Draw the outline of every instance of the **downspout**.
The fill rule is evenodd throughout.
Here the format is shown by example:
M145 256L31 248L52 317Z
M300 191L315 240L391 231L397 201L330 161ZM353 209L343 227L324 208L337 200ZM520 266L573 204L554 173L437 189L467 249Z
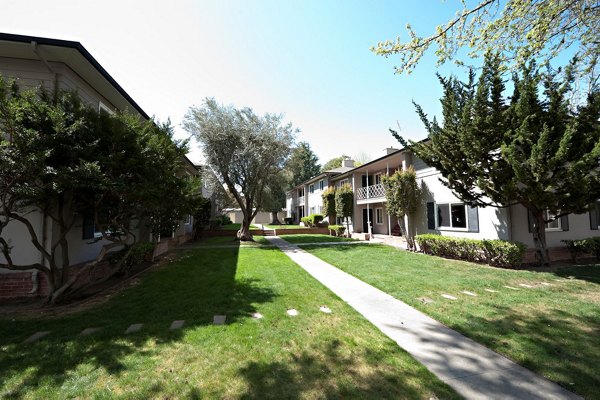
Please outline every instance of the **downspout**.
M54 94L55 96L58 92L58 73L54 70L46 59L42 56L37 42L32 40L31 45L32 49L38 58L53 75L53 83Z

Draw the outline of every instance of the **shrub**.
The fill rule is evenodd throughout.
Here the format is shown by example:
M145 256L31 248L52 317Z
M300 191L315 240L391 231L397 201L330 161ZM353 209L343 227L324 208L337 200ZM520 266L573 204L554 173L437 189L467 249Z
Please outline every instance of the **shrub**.
M330 217L334 218L336 213L335 202L335 188L328 188L323 191L322 195L322 199L323 205L322 213L324 217Z
M600 259L600 237L594 237L590 238L581 239L573 240L561 240L565 244L571 254L573 262L576 262L578 258L585 254L593 255L598 259Z
M311 227L315 227L323 220L323 216L320 214L311 214L311 215L301 218L301 220L306 226Z
M329 225L328 228L331 233L335 236L342 236L344 233L346 228L344 226L340 225Z
M460 259L477 262L481 262L496 266L509 267L519 266L522 263L526 247L525 245L519 242L510 242L502 240L483 240L467 239L429 234L417 235L415 238L420 248L424 253L443 257Z
M232 224L232 222L230 218L226 215L223 215L220 217L221 221L221 225L228 225Z
M132 246L130 251L128 255L129 248L125 248L114 253L109 256L108 260L110 264L115 265L119 263L122 260L121 270L126 271L139 264L143 262L147 256L151 256L155 246L153 243L146 242L142 243L137 243Z
M215 230L219 229L220 226L221 228L222 222L222 218L220 217L216 217L218 218L211 218L208 225L210 230Z
M304 217L303 216L300 220L305 226L310 227L310 221L308 216Z

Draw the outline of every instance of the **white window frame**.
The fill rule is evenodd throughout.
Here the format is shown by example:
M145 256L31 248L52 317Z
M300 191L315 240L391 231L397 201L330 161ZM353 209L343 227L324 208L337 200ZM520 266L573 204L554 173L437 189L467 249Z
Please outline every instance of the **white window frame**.
M375 184L381 184L381 179L382 173L378 173L374 175L374 180Z
M315 214L316 212L315 207L313 206L309 208L309 215Z
M562 223L561 218L558 218L553 221L545 223L545 231L550 232L562 231ZM544 219L548 219L550 215L547 209L544 212ZM553 224L556 223L556 226L549 226L549 224Z
M309 187L309 194L310 194L314 193L315 189L315 188L314 184L310 184Z
M324 190L324 180L320 180L319 183L319 190L322 191Z
M346 179L344 179L340 181L339 180L338 187L342 187L343 185L348 184L348 180Z
M434 213L435 217L436 229L443 231L462 231L469 232L469 215L466 203L456 202L445 202L439 203L435 202L434 205ZM464 227L442 226L439 225L439 218L438 207L444 205L448 207L449 216L450 220L450 224L452 224L452 216L451 218L452 213L451 206L456 205L462 205L465 209L465 218L466 226Z
M378 225L384 225L384 221L383 208L381 207L375 209L375 224ZM381 220L380 218L381 216Z

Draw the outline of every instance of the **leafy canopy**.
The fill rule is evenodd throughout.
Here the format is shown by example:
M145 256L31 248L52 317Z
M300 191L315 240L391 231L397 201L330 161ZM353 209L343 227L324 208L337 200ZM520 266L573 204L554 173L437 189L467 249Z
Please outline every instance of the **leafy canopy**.
M571 1L555 0L480 0L476 2L462 1L462 9L456 11L456 16L445 23L436 27L434 33L426 37L419 36L412 28L410 24L407 25L409 40L398 39L380 42L372 48L375 53L386 57L399 54L400 62L396 69L397 73L412 71L430 46L435 46L438 65L450 60L462 64L459 54L462 49L468 49L468 56L473 59L479 58L489 51L498 51L503 61L509 62L514 66L521 66L533 58L543 63L565 53L575 56L578 61L576 75L589 75L593 84L598 79L598 57L600 53L600 6L596 0L575 0Z
M286 165L286 169L291 176L290 187L294 187L317 175L319 175L321 171L321 166L318 162L318 157L312 150L307 142L300 142L292 151L291 155Z

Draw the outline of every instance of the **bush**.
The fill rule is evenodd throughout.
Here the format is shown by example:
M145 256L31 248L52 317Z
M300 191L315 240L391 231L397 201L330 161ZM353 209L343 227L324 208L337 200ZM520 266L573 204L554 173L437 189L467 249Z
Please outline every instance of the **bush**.
M519 266L522 263L526 248L525 244L518 242L510 242L502 240L483 240L467 239L429 234L425 234L414 237L423 253L444 257L461 259L476 262L481 262L496 266L509 267Z
M573 262L577 262L577 259L585 254L594 255L598 259L600 259L600 237L594 237L590 238L581 239L573 240L561 240L565 244L571 254Z
M221 215L223 216L220 216L221 221L221 225L228 225L232 224L232 222L230 218L226 215Z
M126 255L129 250L129 247L125 248L114 253L109 256L108 260L110 264L114 265L118 264L122 259L123 261L121 267L121 269L125 271L130 269L134 266L138 265L144 261L147 256L151 256L154 250L155 245L153 243L145 242L143 243L137 243L132 246L130 251L128 255ZM126 258L123 260L124 256Z
M315 227L322 221L324 217L320 214L311 214L311 215L301 218L301 222L303 222L306 226L311 227Z
M329 225L328 228L331 233L335 236L342 236L344 233L346 228L344 226L338 225Z
M218 218L210 218L208 226L209 226L209 230L216 230L220 228L222 224L222 218L220 217L216 217Z
M293 218L291 217L288 217L284 218L284 223L288 225L294 224L293 223Z

